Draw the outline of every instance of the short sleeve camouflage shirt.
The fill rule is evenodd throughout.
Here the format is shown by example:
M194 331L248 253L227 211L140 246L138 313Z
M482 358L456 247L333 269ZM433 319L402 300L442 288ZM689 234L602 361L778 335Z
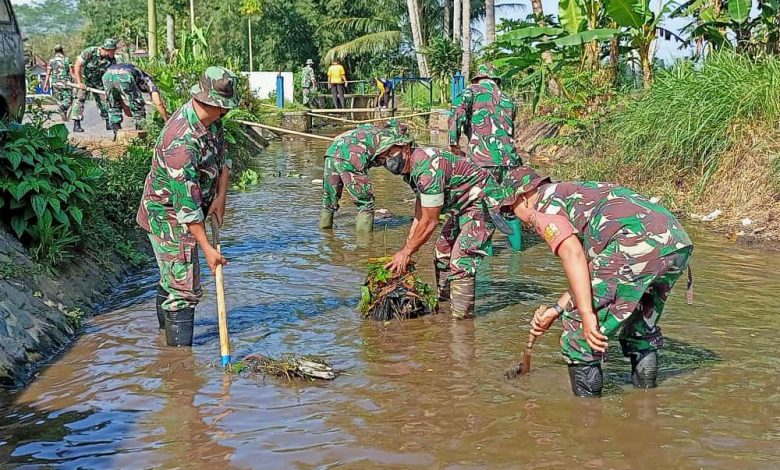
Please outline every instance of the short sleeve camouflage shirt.
M115 58L103 57L100 54L100 47L94 46L83 50L79 56L79 60L83 61L82 74L85 85L90 87L103 89L102 77L110 65L116 63Z

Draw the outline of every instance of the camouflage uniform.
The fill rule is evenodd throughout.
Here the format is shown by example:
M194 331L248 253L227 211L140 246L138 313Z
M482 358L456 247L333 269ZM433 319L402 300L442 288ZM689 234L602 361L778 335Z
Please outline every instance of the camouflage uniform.
M301 81L303 101L303 106L308 106L311 100L312 95L316 92L316 79L314 71L308 60L307 65L303 68Z
M612 184L589 182L580 183L562 182L539 187L540 196L531 223L555 253L563 241L573 233L579 238L588 257L591 274L594 307L602 333L609 338L618 333L624 355L653 351L663 346L663 338L658 324L670 291L688 265L693 245L688 235L673 215L663 207L653 203L629 189ZM562 352L569 364L595 364L603 359L603 353L594 352L584 339L579 311L575 308L562 314L562 321L564 332L561 341Z
M160 286L168 294L160 307L166 311L176 311L195 307L202 294L199 278L198 244L186 224L204 222L206 213L216 194L216 180L222 169L231 167L231 162L226 155L226 142L223 128L219 120L207 128L202 125L190 100L168 120L157 141L150 172L145 181L144 189L136 220L140 227L147 231L158 262L161 274ZM215 95L199 91L227 80L237 80L233 73L217 67L209 67L201 80L200 89L197 84L192 91L193 99L204 102ZM237 98L222 107L237 103Z
M449 215L435 244L434 257L437 279L441 297L446 298L449 281L468 280L462 289L461 298L457 298L453 286L452 307L453 315L466 317L473 315L474 291L474 280L478 267L484 257L492 255L492 238L494 227L483 208L484 188L496 184L487 172L447 151L433 148L416 148L411 155L411 172L406 178L407 182L418 195L422 207L442 207L442 213Z
M325 210L336 212L339 208L339 201L345 188L360 212L373 212L375 203L372 183L368 176L368 170L375 165L375 158L389 147L382 144L400 133L405 134L405 129L399 128L395 122L382 127L365 124L337 136L326 152L324 160L323 189L322 205Z
M123 120L123 103L130 109L136 129L140 129L146 116L145 104L142 93L148 93L159 92L151 76L131 64L123 63L111 65L104 74L102 78L103 86L107 94L108 110L108 119L110 124L120 124Z
M475 83L470 85L459 95L455 98L449 120L449 146L458 146L462 130L469 140L466 157L477 166L488 169L500 184L505 170L522 164L514 146L514 121L516 110L514 103L499 89L492 66L487 64L480 67L478 74L474 78Z
M56 53L53 58L49 61L50 77L50 84L53 96L57 102L60 113L67 113L72 103L73 99L72 89L66 84L72 80L70 69L71 65L70 60L61 53Z
M101 57L99 46L88 47L78 56L83 62L82 72L84 85L91 88L103 89L103 85L102 78L108 67L115 63L115 59L110 57ZM83 120L83 115L85 103L90 92L83 90L77 90L74 102L71 111L71 119L80 121ZM108 118L108 112L107 107L98 93L91 93L100 112L101 116L104 120Z

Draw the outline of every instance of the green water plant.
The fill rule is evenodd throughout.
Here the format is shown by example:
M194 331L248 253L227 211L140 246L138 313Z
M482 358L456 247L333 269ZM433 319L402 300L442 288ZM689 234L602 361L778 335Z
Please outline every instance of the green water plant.
M368 271L366 280L361 288L361 298L358 308L363 317L381 321L386 321L397 319L416 318L436 311L438 304L437 291L429 285L419 280L414 271L414 265L409 265L408 272L396 278L385 266L391 259L390 257L370 258L367 265Z

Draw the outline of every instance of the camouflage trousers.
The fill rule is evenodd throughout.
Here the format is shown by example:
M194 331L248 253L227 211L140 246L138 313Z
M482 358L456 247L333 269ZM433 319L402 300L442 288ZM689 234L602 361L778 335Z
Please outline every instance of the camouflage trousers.
M366 174L343 171L338 162L334 158L328 157L324 157L324 164L322 207L332 212L336 212L339 208L339 202L345 188L359 211L373 211L375 206L375 199L372 184L370 178Z
M313 95L315 95L316 91L317 90L313 87L303 87L302 90L302 101L304 106L308 106L312 99Z
M141 92L138 88L131 72L115 72L111 71L105 73L102 78L103 82L103 87L107 94L106 98L108 106L108 120L110 124L120 124L123 120L123 107L126 106L130 110L134 123L136 129L141 129L146 116L145 103Z
M202 296L202 291L200 283L200 270L197 243L192 235L186 230L176 239L169 242L149 233L149 237L160 271L160 285L167 294L166 298L160 307L166 311L177 311L187 308L195 308Z
M73 120L83 120L84 107L89 94L93 95L96 104L100 112L101 118L105 120L108 118L108 112L107 107L100 94L89 92L79 89L76 92L72 107L71 106L70 117ZM94 88L100 88L101 85Z
M52 85L52 97L56 100L58 107L60 113L67 113L71 106L73 102L73 97L72 88L65 86L60 87Z
M434 251L434 261L438 279L442 282L446 282L445 277L450 280L461 279L469 277L475 277L478 268L485 256L493 255L492 238L495 228L487 215L481 207L473 207L465 210L460 214L451 216L442 226L441 233L435 244Z
M693 248L688 247L659 258L652 263L653 270L649 272L645 269L636 275L622 250L619 241L613 241L591 263L591 274L594 309L598 318L601 332L610 339L618 334L623 353L626 357L631 353L657 350L663 346L663 337L658 323L662 315L666 301L671 290L688 265ZM593 364L604 360L604 354L593 351L584 339L581 320L578 310L562 313L563 334L561 338L562 353L568 363Z

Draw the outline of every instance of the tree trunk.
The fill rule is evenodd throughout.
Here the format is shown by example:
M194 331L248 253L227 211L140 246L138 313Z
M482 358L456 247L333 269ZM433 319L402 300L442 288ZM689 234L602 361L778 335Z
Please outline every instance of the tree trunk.
M496 29L495 16L495 0L485 0L486 10L486 15L485 19L486 29L486 44L488 45L492 44L495 40Z
M468 82L470 75L471 47L471 30L470 25L471 21L470 0L463 0L462 13L462 43L463 47L462 68L462 73Z
M449 38L451 37L452 21L452 0L443 0L444 14L444 33L445 37Z
M418 0L407 0L407 7L409 15L414 47L418 65L419 74L423 77L428 77L429 75L426 56L421 52L424 46L422 38Z
M645 46L640 47L638 51L640 56L640 60L642 68L643 78L643 85L644 89L649 89L652 83L653 78L652 73L652 68L650 52L650 43Z
M612 84L616 84L618 76L619 58L619 37L613 37L610 41L610 76Z
M454 0L453 17L452 23L453 25L452 35L452 39L455 43L459 41L461 37L461 29L462 17L461 13L463 0Z
M195 25L195 15L194 4L194 0L189 0L190 16L190 31L194 33Z
M537 23L539 27L544 27L546 24L544 17L544 13L541 0L531 0L532 7L532 11ZM560 88L555 80L552 77L548 82L547 87L552 95L557 96L560 94ZM552 54L549 50L542 53L542 58L545 64L550 65L553 61Z
M168 57L170 58L173 56L175 49L175 17L171 14L166 14L166 49Z
M252 34L252 28L251 17L247 17L248 25L248 36L249 58L249 72L253 72L253 57Z
M157 28L156 7L155 0L148 0L147 3L148 24L147 33L147 45L149 58L154 60L157 56Z
M545 23L544 18L544 14L541 0L531 0L533 14L539 26L544 26Z

